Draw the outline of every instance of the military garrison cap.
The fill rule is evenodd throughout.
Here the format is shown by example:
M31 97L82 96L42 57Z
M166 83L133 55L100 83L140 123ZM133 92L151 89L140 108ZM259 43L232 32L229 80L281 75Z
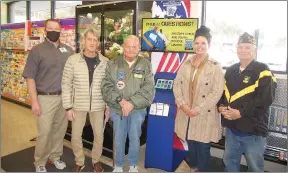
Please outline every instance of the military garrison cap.
M256 43L254 37L246 32L244 34L239 37L238 44L245 43L250 43L254 45L256 45Z

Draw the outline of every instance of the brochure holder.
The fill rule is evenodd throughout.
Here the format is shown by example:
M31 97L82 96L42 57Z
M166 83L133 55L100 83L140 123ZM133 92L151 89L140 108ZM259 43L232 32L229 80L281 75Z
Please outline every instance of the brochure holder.
M168 83L174 80L177 74L173 73L159 72L154 76L156 87L156 92L154 100L152 104L149 109L147 134L146 145L145 168L156 168L171 172L174 172L187 155L188 151L187 147L184 142L180 140L174 132L175 118L177 112L177 108L173 92L173 84L171 88ZM163 110L165 106L164 105L169 106L169 110ZM152 106L154 103L154 108Z

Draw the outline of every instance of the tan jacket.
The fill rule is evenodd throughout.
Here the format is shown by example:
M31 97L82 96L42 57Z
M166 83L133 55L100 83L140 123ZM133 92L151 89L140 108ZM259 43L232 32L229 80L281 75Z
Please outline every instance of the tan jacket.
M89 75L87 63L80 53L70 56L65 65L63 74L62 83L62 91L63 107L66 109L72 108L77 111L100 111L104 110L106 105L102 97L101 88L101 82L105 75L105 71L108 60L107 58L103 56L99 51L98 53L100 62L94 71L92 84L90 89L89 82Z
M191 90L193 94L193 101L192 106L189 94L190 82L192 78L192 68L193 56L191 56L181 67L178 72L175 80L173 89L176 103L178 108L177 114L175 122L175 132L182 140L186 140L186 136L188 121L188 116L179 107L184 104L188 104L191 108L196 109L199 113L199 115L190 118L190 123L187 136L188 140L193 140L205 143L214 142L218 142L221 137L221 118L218 113L216 104L220 99L223 93L224 87L224 76L221 65L213 59L209 57L200 73L196 73L194 80L195 84L193 90Z

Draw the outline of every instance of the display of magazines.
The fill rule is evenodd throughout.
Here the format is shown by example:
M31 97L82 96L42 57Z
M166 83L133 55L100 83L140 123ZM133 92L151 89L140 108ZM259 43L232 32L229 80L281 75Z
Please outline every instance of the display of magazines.
M0 57L2 70L1 79L1 94L2 96L25 104L30 105L31 103L27 89L26 81L22 76L23 71L25 66L28 54L32 47L44 41L44 21L37 21L35 22L31 22L30 26L25 25L25 23L9 24L1 25L1 53ZM75 50L75 19L61 19L60 22L62 26L61 36L60 38L61 42L66 44ZM25 45L27 45L27 49L25 51ZM30 33L27 33L27 29ZM32 27L28 29L27 27Z

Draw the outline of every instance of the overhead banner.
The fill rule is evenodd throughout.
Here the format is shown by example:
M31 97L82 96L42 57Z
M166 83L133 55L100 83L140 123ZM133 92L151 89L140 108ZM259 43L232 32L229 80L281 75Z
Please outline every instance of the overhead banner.
M142 27L142 36L141 47L142 51L165 52L187 52L192 53L194 52L193 47L194 36L196 31L198 27L198 18L175 18L171 19L163 18L143 18Z

